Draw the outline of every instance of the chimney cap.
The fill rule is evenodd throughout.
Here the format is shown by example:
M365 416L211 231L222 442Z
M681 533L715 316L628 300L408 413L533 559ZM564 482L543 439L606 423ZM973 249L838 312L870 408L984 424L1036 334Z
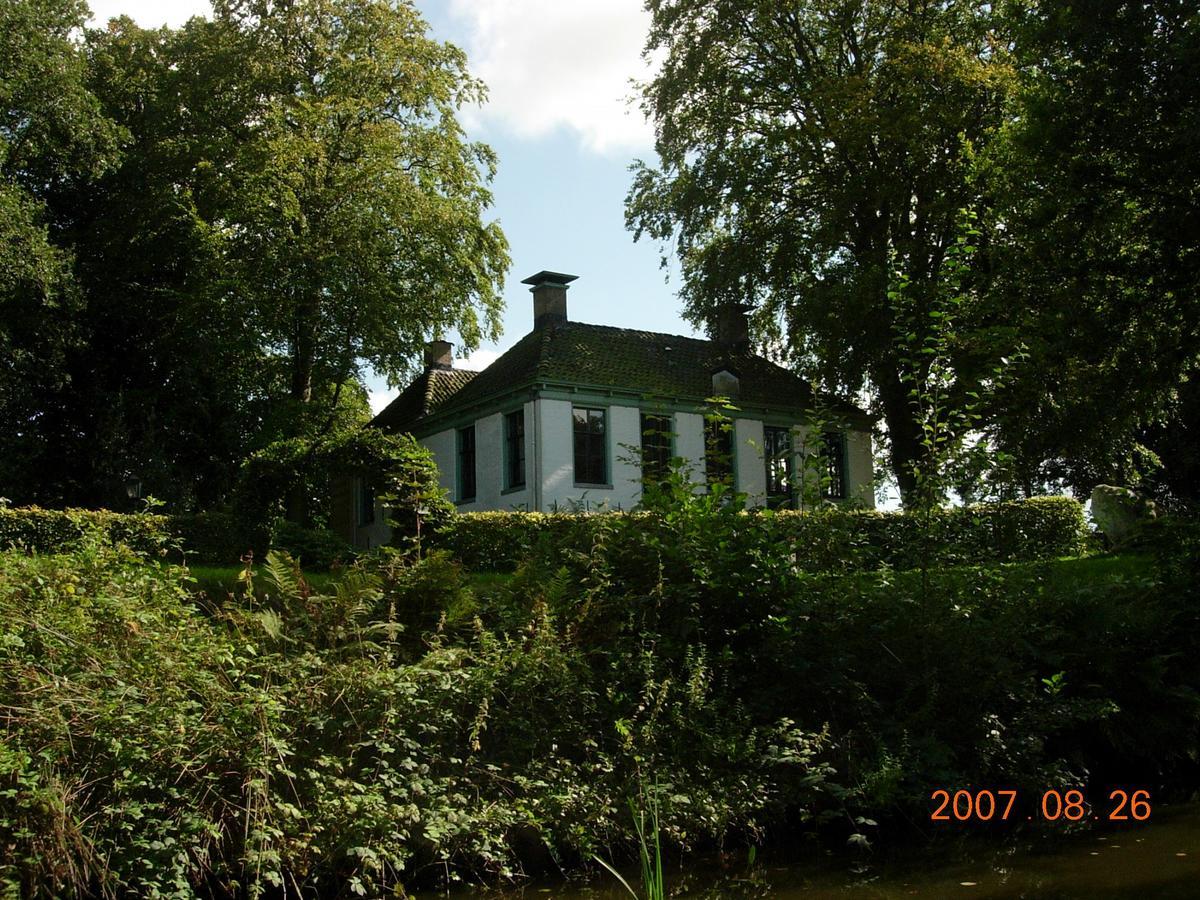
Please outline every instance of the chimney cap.
M571 282L575 281L579 276L545 270L522 280L522 284L532 285L531 289L546 285L552 286L565 287Z

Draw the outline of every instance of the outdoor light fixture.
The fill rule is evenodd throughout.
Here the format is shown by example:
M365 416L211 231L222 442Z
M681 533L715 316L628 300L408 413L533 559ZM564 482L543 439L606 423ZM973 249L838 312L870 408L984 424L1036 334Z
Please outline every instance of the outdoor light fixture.
M128 477L125 483L125 488L128 498L133 499L137 499L141 497L142 484L141 480L135 477Z

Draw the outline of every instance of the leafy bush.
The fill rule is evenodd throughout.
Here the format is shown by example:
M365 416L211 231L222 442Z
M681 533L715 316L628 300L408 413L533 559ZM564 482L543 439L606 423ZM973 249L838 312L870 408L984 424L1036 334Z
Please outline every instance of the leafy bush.
M914 568L926 563L962 564L1043 559L1079 553L1087 532L1081 504L1067 497L1047 497L914 514L845 509L831 507L811 512L773 512L747 511L730 525L733 530L744 529L751 535L773 529L788 546L797 564L808 571L835 571L877 568L884 565L899 569ZM647 521L644 513L590 515L513 512L464 513L448 518L433 541L473 571L511 571L543 540L563 550L586 550L607 516L623 516L634 523Z
M56 552L70 549L89 539L98 539L112 543L122 543L142 552L158 551L166 545L170 527L169 520L163 516L151 514L125 514L102 510L67 509L55 510L36 507L12 508L0 507L0 548L19 547L38 552Z
M1195 787L1200 744L1200 612L1195 529L1177 528L1164 558L1115 558L910 572L807 573L795 565L793 539L772 516L743 514L740 498L720 488L702 496L676 484L637 515L586 518L576 546L539 540L513 578L476 598L451 557L392 552L353 566L327 591L314 590L287 555L270 554L256 590L208 615L192 607L183 571L93 538L59 556L0 555L0 892L29 897L295 893L387 895L413 885L425 872L491 878L544 866L575 867L598 852L635 846L626 801L652 791L666 843L685 850L737 839L763 840L785 828L820 827L842 839L924 813L932 787L979 784L1099 787L1108 779L1162 789Z
M587 549L598 519L582 513L547 513L512 511L487 511L451 515L435 530L431 545L446 551L471 571L513 571L541 541L562 549Z
M301 561L307 568L315 570L326 570L339 562L347 562L353 559L354 551L345 541L328 529L305 528L282 519L277 524L269 546L282 550Z
M0 715L6 723L0 766L0 889L21 896L191 896L196 892L261 894L274 888L385 895L423 871L497 875L517 871L523 860L556 859L568 866L629 835L624 803L653 772L672 786L662 805L668 834L685 846L738 828L756 830L764 809L805 808L819 797L827 769L818 761L825 742L784 723L752 723L708 684L703 656L692 659L682 682L649 653L629 662L620 693L607 687L608 666L586 657L542 609L511 636L476 627L451 644L435 625L419 640L432 615L419 591L456 595L464 590L443 558L424 559L394 577L354 568L330 595L312 591L288 557L270 555L265 600L209 618L191 607L180 570L145 562L123 549L87 543L70 556L0 555Z
M328 503L336 477L363 476L372 480L377 497L385 501L394 522L394 544L416 536L418 514L424 528L437 527L454 509L439 485L439 471L430 451L407 434L390 434L369 426L332 432L319 438L293 438L272 443L243 462L234 506L237 517L254 528L261 528L288 513L291 519L310 525L327 517L315 514ZM299 502L301 508L288 510Z
M207 511L199 513L174 515L170 520L172 530L178 536L182 548L193 561L217 565L228 565L237 563L248 551L253 552L257 558L262 558L272 541L271 529L266 525L255 526L246 523L241 517L222 511Z

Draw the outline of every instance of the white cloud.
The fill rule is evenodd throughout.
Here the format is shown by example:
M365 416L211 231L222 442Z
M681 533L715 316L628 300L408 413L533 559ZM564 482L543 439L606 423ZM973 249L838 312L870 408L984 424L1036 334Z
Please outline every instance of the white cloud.
M497 350L479 348L474 351L460 364L456 362L456 367L471 371L481 371L491 365L494 361L500 357L501 352Z
M645 79L649 70L640 56L650 22L640 0L451 0L451 12L467 26L469 36L466 48L471 72L487 82L489 101L481 110L467 110L464 119L468 124L496 125L520 137L538 138L562 127L576 133L588 149L602 154L651 148L654 134L636 104L630 104L631 78Z
M92 16L92 27L101 27L111 18L127 15L144 28L156 28L165 24L176 28L195 15L211 17L212 9L209 0L89 0Z

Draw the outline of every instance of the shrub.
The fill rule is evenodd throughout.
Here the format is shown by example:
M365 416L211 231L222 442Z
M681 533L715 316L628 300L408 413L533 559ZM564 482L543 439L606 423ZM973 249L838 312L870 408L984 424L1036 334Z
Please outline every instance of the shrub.
M798 566L809 571L869 570L885 565L899 569L917 568L922 564L960 564L1035 560L1076 554L1082 549L1087 531L1081 505L1069 497L1048 497L915 514L831 508L808 512L746 512L730 524L751 534L774 528L779 539L787 543ZM633 523L649 521L644 514L611 513L594 515L511 512L462 513L446 520L433 541L473 571L513 570L542 540L561 550L586 550L606 517L624 518ZM740 508L726 504L735 513Z
M125 514L104 510L90 510L76 509L54 510L35 507L13 508L0 507L0 549L15 547L42 553L60 552L79 546L82 541L92 539L125 544L138 552L156 552L166 545L170 528L168 517L151 514Z
M249 551L254 552L256 558L262 558L271 544L271 531L267 526L252 526L241 518L230 513L218 511L209 511L193 514L180 514L171 517L171 528L178 537L183 550L193 562L217 565L234 565Z
M587 548L599 519L583 513L546 513L511 511L490 511L474 513L452 514L435 529L431 545L447 552L471 571L513 571L541 541L555 548L581 550Z
M354 552L348 543L328 529L304 528L286 520L278 521L269 547L282 550L301 561L308 570L327 570L337 563L353 560Z

